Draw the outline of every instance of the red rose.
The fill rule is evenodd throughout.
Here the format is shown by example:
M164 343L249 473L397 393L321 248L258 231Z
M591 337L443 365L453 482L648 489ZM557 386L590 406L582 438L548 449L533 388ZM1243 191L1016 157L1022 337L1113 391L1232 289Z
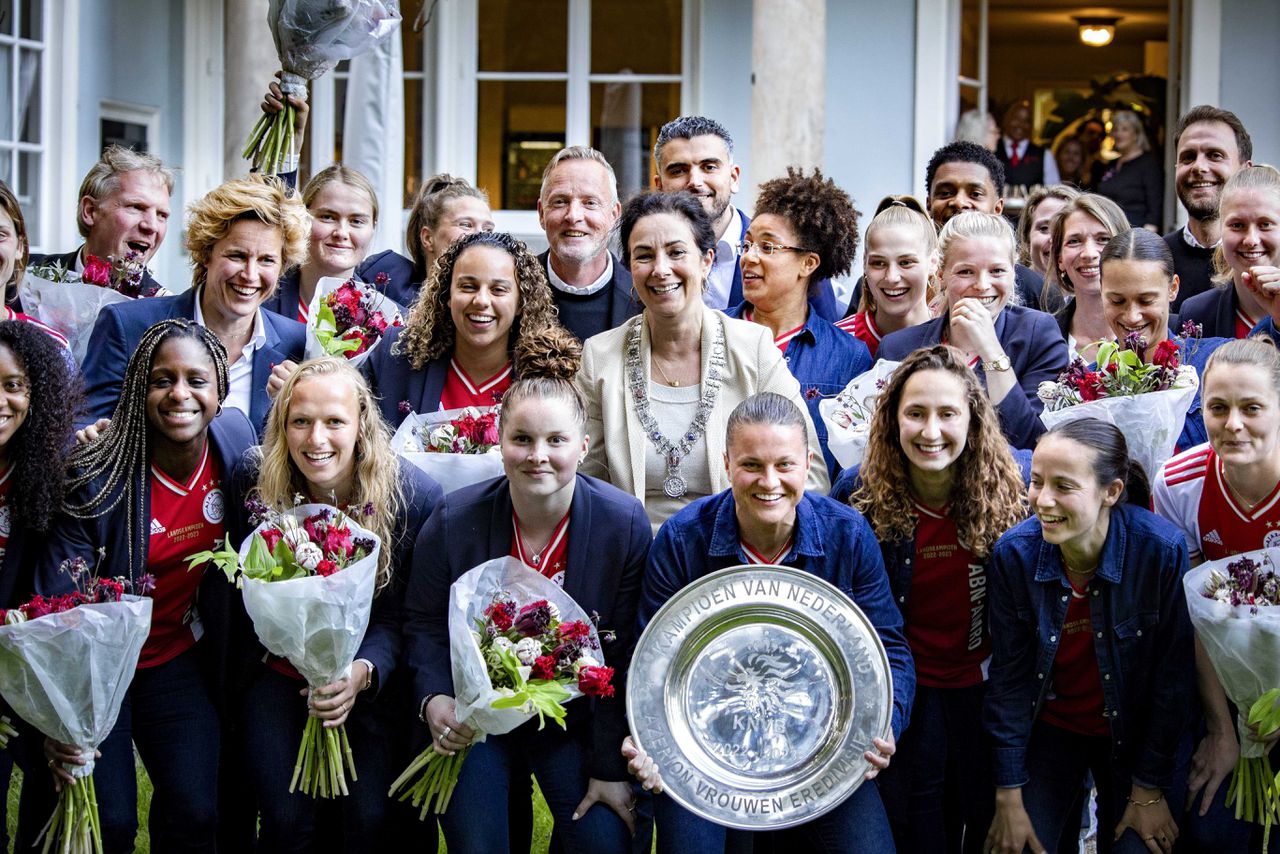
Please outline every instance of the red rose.
M260 535L264 541L269 551L274 551L276 544L282 539L283 535L281 531L275 528L268 528L261 532Z
M511 603L499 602L491 605L487 608L485 613L496 629L501 632L505 632L511 629L514 622Z
M583 621L578 620L560 624L557 630L558 636L563 639L583 640L590 636L590 627Z
M469 442L475 443L479 443L483 441L483 427L479 419L473 416L469 415L460 419L456 419L452 422L460 435Z
M1158 344L1152 359L1152 364L1171 369L1178 368L1180 349L1178 343L1172 339L1166 339Z
M88 255L86 261L84 270L81 276L81 281L100 286L109 286L112 269L109 263L94 255Z
M339 568L334 561L328 559L324 559L318 562L315 570L317 575L327 577L338 571Z
M536 658L531 667L530 679L538 679L553 680L555 677L555 670L556 660L551 656L543 655Z
M346 351L343 355L349 359L361 354L365 352L369 346L369 338L363 330L357 327L351 327L344 332L341 336L341 340L354 341L358 342L359 346L354 350Z
M578 687L583 694L589 696L610 697L614 696L614 688L611 683L614 672L613 668L602 666L587 666L581 668L578 673Z
M350 528L331 526L325 533L322 544L322 548L326 555L342 557L351 557L354 553L353 536Z

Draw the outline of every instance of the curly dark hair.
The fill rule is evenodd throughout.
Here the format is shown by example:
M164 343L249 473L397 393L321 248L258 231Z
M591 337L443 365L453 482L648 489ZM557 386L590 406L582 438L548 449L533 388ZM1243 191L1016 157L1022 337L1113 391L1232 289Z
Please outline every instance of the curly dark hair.
M0 343L8 348L26 374L29 391L29 408L25 419L4 450L13 467L13 478L8 500L15 526L47 531L53 516L60 508L65 495L65 471L77 414L81 408L83 399L82 380L72 370L62 349L48 334L28 322L3 320L0 324Z
M755 215L772 214L785 218L796 231L800 245L819 256L819 264L811 277L811 286L824 279L847 274L856 256L859 241L858 218L860 214L851 197L817 169L807 176L801 168L788 167L786 177L773 179L762 184L755 205Z
M1005 187L1005 171L1001 162L994 153L982 146L972 142L961 140L946 144L935 151L926 168L926 195L931 195L933 182L938 169L945 164L956 162L974 163L983 166L989 174L997 196L1002 198Z
M518 312L509 334L508 351L513 353L522 338L559 325L558 314L543 267L524 243L509 234L500 232L478 232L467 235L453 244L439 257L407 316L404 330L395 343L393 353L406 356L414 370L422 370L427 363L451 351L455 344L456 332L449 306L454 269L460 257L473 246L488 246L505 252L513 258L519 295Z

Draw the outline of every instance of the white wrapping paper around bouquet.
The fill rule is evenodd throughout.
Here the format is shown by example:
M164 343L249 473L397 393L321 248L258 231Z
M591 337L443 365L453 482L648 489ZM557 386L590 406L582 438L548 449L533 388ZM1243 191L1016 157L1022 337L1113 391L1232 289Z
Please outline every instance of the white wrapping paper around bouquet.
M243 582L243 599L257 636L270 653L288 660L312 687L321 687L349 674L351 664L364 637L370 617L381 543L374 533L360 526L347 515L346 520L355 537L370 538L376 543L369 555L328 576L312 576L283 581L268 582L244 577ZM285 515L297 518L298 522L324 509L336 512L329 505L303 504L285 511ZM239 551L242 566L253 538L261 531L277 526L264 521L242 545Z
M877 362L867 371L855 378L837 396L819 401L819 412L828 429L828 449L844 469L860 465L865 454L870 430L870 421L883 386L901 362L883 360Z
M1249 605L1233 606L1229 603L1203 597L1202 592L1211 572L1218 570L1225 574L1227 565L1244 557L1280 568L1280 549L1263 549L1200 565L1186 574L1183 580L1188 607L1194 629L1229 699L1236 705L1239 717L1238 726L1241 756L1245 758L1262 757L1266 752L1265 746L1247 737L1245 723L1250 709L1262 694L1280 686L1280 606L1258 607L1255 615Z
M606 663L600 650L597 630L585 611L557 584L510 556L489 561L466 572L453 583L450 590L448 616L451 662L457 721L467 723L482 734L501 735L511 731L537 714L517 709L493 709L490 704L506 696L492 685L485 662L475 637L476 623L491 602L495 591L503 591L521 607L544 599L558 608L561 622L582 621L590 626L591 654L602 666ZM575 682L571 682L566 686L571 700L583 696Z
M412 413L405 418L393 437L393 448L402 457L436 480L446 494L466 486L495 478L504 475L501 454L496 445L490 452L479 454L468 454L425 451L421 433L423 429L446 423L462 416L466 409L454 409L428 413Z
M82 282L57 283L37 276L28 271L19 286L19 296L24 312L55 329L66 337L77 365L83 364L91 334L99 314L104 307L115 303L132 301L132 298L110 288Z
M319 318L319 309L321 299L344 285L349 279L334 277L323 277L318 280L312 299L309 304L305 332L305 358L311 359L329 355L325 352L316 335L316 328ZM370 283L359 282L363 289L377 294L380 300L376 310L381 311L390 326L397 317L403 322L405 311L399 304L377 291L376 286ZM386 337L384 333L376 342L362 353L346 360L353 366L358 366L367 359L372 352L381 345Z
M1085 418L1096 418L1117 427L1125 437L1130 457L1141 462L1149 478L1154 479L1162 465L1173 456L1177 441L1183 431L1185 419L1199 387L1198 376L1189 386L1135 395L1103 398L1052 411L1042 410L1041 420L1048 429ZM1188 372L1194 372L1194 368L1186 365Z
M93 752L114 728L122 702L134 676L139 655L151 629L152 599L125 594L119 602L82 605L63 612L0 627L0 693L19 716L51 739L86 749L87 766L73 766L70 773L81 778L93 770Z

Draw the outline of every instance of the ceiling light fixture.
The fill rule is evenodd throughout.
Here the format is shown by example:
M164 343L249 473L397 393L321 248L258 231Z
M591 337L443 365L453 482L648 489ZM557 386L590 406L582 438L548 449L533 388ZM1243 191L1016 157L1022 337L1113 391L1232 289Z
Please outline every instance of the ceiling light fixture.
M1116 25L1121 19L1117 17L1074 17L1078 25L1079 38L1084 45L1095 47L1101 47L1109 44L1114 40Z

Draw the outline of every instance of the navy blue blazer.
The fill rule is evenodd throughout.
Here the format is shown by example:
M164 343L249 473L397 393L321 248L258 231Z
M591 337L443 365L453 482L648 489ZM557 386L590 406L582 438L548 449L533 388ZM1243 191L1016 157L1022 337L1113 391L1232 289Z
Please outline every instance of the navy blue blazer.
M616 639L601 644L605 663L614 669L614 698L583 698L568 704L567 727L587 726L593 749L587 764L587 776L612 782L629 779L619 748L629 729L624 716L626 675L636 638L636 613L651 540L650 525L642 504L632 496L600 480L578 474L570 513L569 542L563 589L589 614L598 613L600 628L615 631ZM414 682L416 703L437 692L453 696L448 633L449 588L458 577L484 562L511 554L513 532L510 488L505 476L454 491L445 497L419 534L405 602L407 663Z
M45 552L38 560L35 579L37 592L47 596L67 593L74 589L71 579L60 571L63 561L82 556L91 566L98 565L98 549L104 549L99 577L128 577L136 580L147 569L152 496L148 488L141 497L133 543L133 562L130 566L126 506L123 500L102 516L90 519L76 519L62 513L56 517ZM217 570L205 573L197 595L198 610L205 634L196 648L214 701L220 707L225 700L224 681L232 676L226 665L236 612L243 612L240 595ZM229 536L234 530L234 509L243 504L243 496L235 494L233 476L237 463L247 449L257 441L256 433L242 412L233 408L226 408L211 423L209 429L210 450L219 464L224 486L225 523ZM68 497L68 502L78 502L102 488L104 482L99 478Z
M83 368L88 406L84 423L92 423L98 419L111 417L117 405L128 361L141 337L149 327L162 320L177 318L195 318L196 291L192 289L173 296L144 299L106 306L99 315L91 335ZM266 391L272 365L288 360L302 361L304 352L305 328L302 324L269 311L262 311L266 338L265 345L254 351L252 358L252 386L249 419L259 432L263 426L271 403Z
M392 327L387 330L381 343L359 367L379 405L383 417L394 431L410 412L421 413L436 412L439 408L442 391L448 375L452 353L446 354L427 363L422 370L413 370L407 356L393 354L393 348L404 327Z
M403 600L412 561L414 542L424 523L443 498L443 490L435 480L409 462L401 460L399 464L400 513L389 541L382 546L392 551L391 568L392 576L387 586L376 593L368 627L355 657L365 659L374 665L371 687L359 695L362 700L376 700L395 672L402 658L403 642ZM238 461L233 482L236 495L247 496L257 483L261 457L257 448L251 448ZM241 650L236 659L245 664L262 658L265 651L252 631L242 632L238 641L251 650L248 654ZM232 542L240 543L253 531L240 501L232 535Z
M1231 339L1236 337L1236 314L1238 302L1234 286L1230 284L1224 286L1216 286L1189 298L1182 303L1179 314L1182 321L1192 321L1202 326L1201 336L1207 338L1218 337ZM1171 322L1170 329L1175 328Z
M605 289L612 289L605 326L597 328L593 325L588 325L571 311L566 311L566 306L573 306L564 299L563 292L549 285L553 299L559 312L560 323L583 342L592 336L616 327L643 310L643 305L632 296L632 280L630 272L616 256L612 258L612 276ZM549 249L538 256L538 261L549 277Z
M368 257L355 268L354 277L363 282L374 284L376 276L381 273L386 273L389 279L387 284L378 290L407 310L416 298L418 285L414 280L412 262L391 249ZM300 269L295 267L279 277L277 291L261 307L290 319L298 318L298 304L300 296Z
M1010 443L1017 448L1032 448L1045 429L1039 417L1042 407L1036 391L1041 382L1055 379L1069 366L1066 342L1054 317L1038 310L1007 304L995 320L995 331L1016 375L1023 394L1009 393L997 408L1003 432ZM891 333L884 338L877 351L877 359L901 361L914 350L939 344L949 321L949 313L919 325ZM979 381L986 385L985 372L976 371Z

